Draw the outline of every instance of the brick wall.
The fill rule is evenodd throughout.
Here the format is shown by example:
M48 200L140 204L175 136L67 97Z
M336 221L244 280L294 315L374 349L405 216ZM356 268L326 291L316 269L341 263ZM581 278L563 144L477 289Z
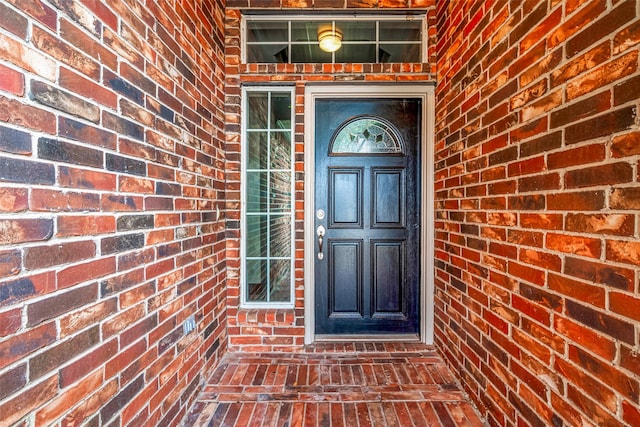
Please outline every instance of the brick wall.
M8 0L0 3L0 425L75 425L87 420L92 425L174 425L184 417L207 374L226 347L224 196L224 136L223 1L197 1ZM185 336L181 323L193 314L198 328Z
M303 349L304 339L304 188L305 182L304 99L305 85L315 82L346 82L405 83L435 81L436 30L435 25L435 0L398 0L384 1L370 0L364 1L338 0L293 1L283 0L228 0L226 12L226 102L227 124L226 128L227 166L227 209L234 222L228 222L228 252L227 256L228 276L228 323L229 345L231 350L251 351L299 351ZM241 112L241 88L242 84L279 85L295 85L296 94L295 107L295 185L296 191L295 214L296 245L295 258L295 308L291 310L245 309L240 306L240 199L241 153L242 145L240 132ZM288 8L299 14L301 8L309 8L308 12L313 14L314 8L328 12L356 8L362 12L386 12L400 8L426 11L429 28L427 51L428 63L415 64L243 64L240 60L240 31L242 9L257 7L272 8L278 13L286 13Z
M637 114L640 91L640 4L635 0L601 1L557 0L495 1L438 1L438 59L436 177L436 333L438 346L492 425L510 426L583 425L640 425L640 339L640 130Z

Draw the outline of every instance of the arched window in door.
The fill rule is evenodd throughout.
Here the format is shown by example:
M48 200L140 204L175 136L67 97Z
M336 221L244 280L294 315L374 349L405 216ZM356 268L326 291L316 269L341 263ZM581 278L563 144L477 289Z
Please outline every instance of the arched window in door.
M330 147L330 155L360 154L403 155L405 151L404 144L398 131L393 124L380 117L370 116L358 116L348 120L339 127L334 134Z

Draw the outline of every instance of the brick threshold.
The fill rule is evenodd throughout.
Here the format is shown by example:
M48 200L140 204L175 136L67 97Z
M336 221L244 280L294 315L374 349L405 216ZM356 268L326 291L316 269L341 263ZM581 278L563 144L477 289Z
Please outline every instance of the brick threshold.
M319 426L400 426L485 426L476 410L465 396L456 380L433 347L417 343L370 343L323 343L306 347L297 353L226 353L204 388L186 421L184 426Z

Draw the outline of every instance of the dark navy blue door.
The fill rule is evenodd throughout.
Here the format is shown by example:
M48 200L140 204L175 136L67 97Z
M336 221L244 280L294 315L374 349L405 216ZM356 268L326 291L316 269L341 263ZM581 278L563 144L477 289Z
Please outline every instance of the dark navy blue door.
M357 334L365 335L418 333L419 317L419 217L419 158L421 127L421 101L416 99L321 99L316 101L315 218L315 311L316 335Z

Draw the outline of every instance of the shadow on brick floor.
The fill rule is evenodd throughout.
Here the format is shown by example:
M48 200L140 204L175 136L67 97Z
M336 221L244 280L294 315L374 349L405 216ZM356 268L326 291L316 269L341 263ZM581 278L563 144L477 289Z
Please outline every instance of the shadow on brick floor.
M308 347L301 353L268 353L260 354L230 353L225 356L205 387L185 424L189 426L391 426L480 426L484 425L474 408L465 397L455 379L433 347L418 344L386 343L350 343L346 344L326 344Z

